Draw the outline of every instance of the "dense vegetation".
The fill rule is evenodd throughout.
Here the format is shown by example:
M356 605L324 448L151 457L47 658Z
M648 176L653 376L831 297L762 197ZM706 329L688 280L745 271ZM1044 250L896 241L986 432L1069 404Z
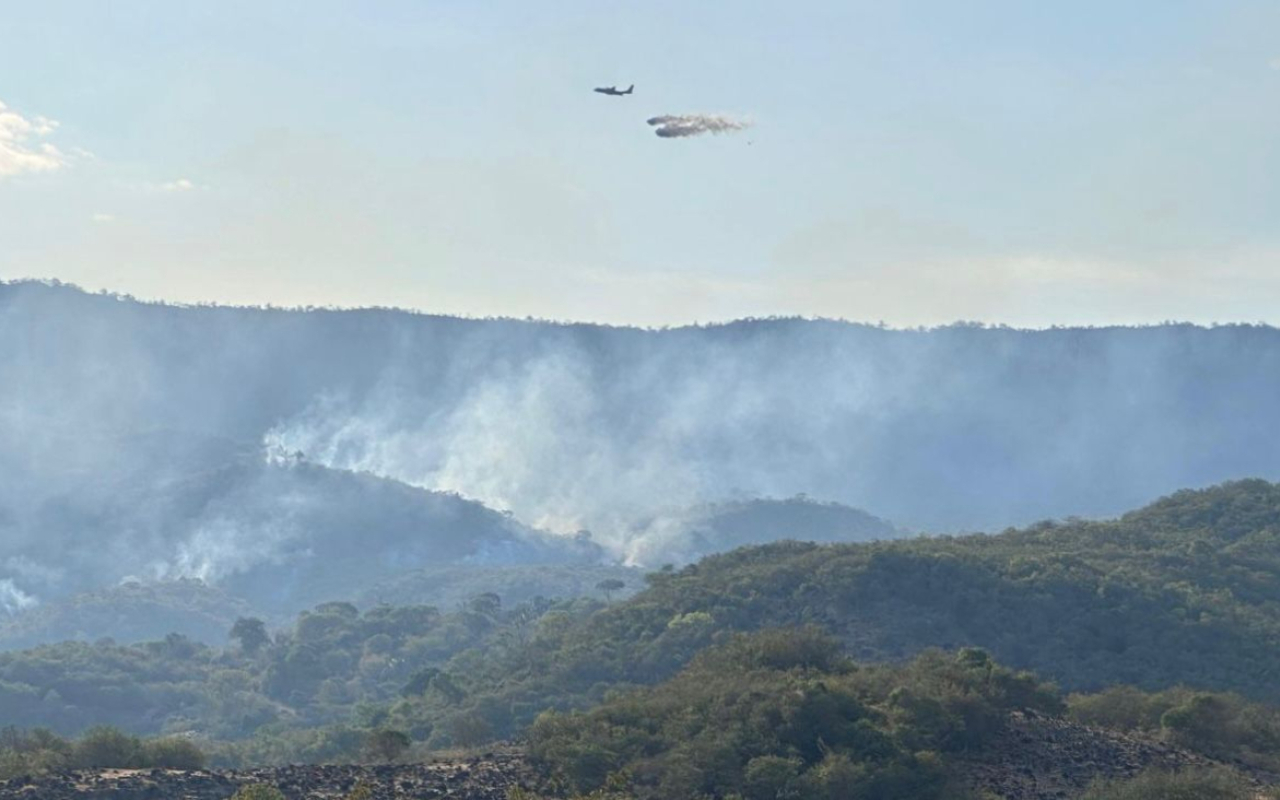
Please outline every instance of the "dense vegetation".
M190 578L159 582L128 581L114 587L81 594L63 600L42 604L0 622L0 651L35 647L42 644L74 640L89 641L112 639L125 643L155 640L176 632L201 642L222 643L235 619L255 615L255 611L247 602L203 581Z
M92 728L74 741L63 738L46 729L37 729L27 732L11 727L0 730L0 781L18 776L67 769L114 768L148 768L199 769L206 765L205 753L191 740L179 737L159 738L144 740L109 727Z
M129 581L111 588L37 606L0 623L0 652L71 640L91 642L110 639L123 645L158 640L174 632L207 645L223 645L236 618L259 617L275 628L290 626L297 614L263 614L258 607L216 585L192 578L155 582ZM622 587L610 593L609 600L630 596L644 586L643 571L634 568L583 563L576 564L448 565L406 571L375 581L351 601L360 608L429 605L444 609L459 609L477 596L492 592L500 595L503 605L514 606L544 598L607 597L600 587L603 582L621 581Z
M827 800L923 800L956 795L947 791L946 759L950 754L980 750L1014 710L1059 711L1061 701L1054 690L994 664L982 650L963 650L953 655L930 652L903 666L862 667L839 655L837 642L810 630L772 631L737 636L700 654L674 678L658 686L615 697L587 713L541 715L530 731L531 753L551 766L573 790L623 789L642 799L741 796L751 800L797 797Z
M494 654L519 645L548 613L560 620L584 617L604 604L590 599L554 604L543 599L504 610L497 594L483 594L447 614L429 606L377 606L363 613L349 603L326 603L300 616L293 628L270 636L262 622L245 618L230 628L234 644L224 649L213 648L175 634L158 641L134 645L70 642L0 655L0 722L28 727L44 726L68 735L95 724L112 724L137 734L194 734L213 739L241 739L260 732L265 760L287 759L290 740L305 754L342 751L353 739L342 732L316 730L331 724L370 724L387 716L386 706L398 703L417 675L444 665L459 653L481 647ZM423 738L429 737L432 726L419 720L413 729ZM417 689L435 698L447 678L440 678L435 690Z
M1182 492L1114 521L1049 523L991 536L925 538L873 544L823 546L786 542L714 556L680 570L650 574L648 590L574 625L544 626L525 649L467 662L460 674L470 705L504 733L532 718L517 709L598 703L608 687L652 684L671 676L699 651L728 632L814 624L838 636L847 652L862 661L898 661L930 647L982 646L1004 664L1034 671L1072 690L1095 690L1118 683L1156 690L1181 684L1237 692L1259 700L1280 701L1280 686L1272 679L1280 648L1280 487L1261 481L1242 481L1203 491Z
M606 589L593 600L528 602L506 608L495 594L483 593L445 613L422 606L358 608L346 603L322 604L259 648L211 648L177 636L139 646L77 642L0 655L0 697L13 722L71 732L106 722L140 734L195 731L220 738L242 738L255 732L333 724L387 724L439 745L515 735L545 709L586 709L616 689L660 683L681 670L699 651L735 632L814 625L837 637L846 653L863 662L904 660L928 648L982 647L1011 668L1028 669L1077 692L1126 683L1152 692L1183 685L1274 701L1280 698L1271 675L1280 644L1280 487L1260 481L1245 481L1173 496L1114 521L1047 523L998 535L825 546L786 542L710 557L694 565L651 573L644 592L605 604Z
M1130 686L1114 686L1097 693L1072 695L1067 700L1071 718L1082 723L1157 737L1215 759L1247 765L1280 773L1280 708L1250 702L1235 694L1212 692L1179 687L1149 694Z

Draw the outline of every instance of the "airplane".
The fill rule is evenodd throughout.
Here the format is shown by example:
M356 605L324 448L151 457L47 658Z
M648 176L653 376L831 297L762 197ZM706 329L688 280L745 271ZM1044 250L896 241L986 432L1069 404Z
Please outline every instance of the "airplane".
M632 94L634 89L634 83L625 90L618 90L615 86L596 88L593 91L597 93L613 96L622 96Z

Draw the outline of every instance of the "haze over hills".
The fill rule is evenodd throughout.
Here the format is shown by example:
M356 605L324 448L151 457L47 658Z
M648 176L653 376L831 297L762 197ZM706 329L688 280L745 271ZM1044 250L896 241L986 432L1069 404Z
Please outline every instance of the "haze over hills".
M0 287L0 607L14 612L128 580L204 579L263 610L289 614L323 600L358 597L386 575L451 565L626 564L653 567L775 537L859 541L903 533L860 507L917 531L993 530L1052 516L1113 514L1175 489L1245 476L1280 477L1280 430L1272 424L1280 383L1280 331L1262 326L1018 330L961 325L929 330L894 330L834 321L750 320L715 326L654 330L529 321L461 319L386 310L293 310L171 306L27 281Z

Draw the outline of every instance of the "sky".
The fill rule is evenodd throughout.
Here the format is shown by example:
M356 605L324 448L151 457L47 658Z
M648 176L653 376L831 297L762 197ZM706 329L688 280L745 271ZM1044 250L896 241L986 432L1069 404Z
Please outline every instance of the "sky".
M1280 3L1221 0L1083 0L1074 3L815 0L785 2L481 2L171 2L42 0L0 8L0 279L55 278L82 286L177 302L400 307L440 313L665 325L773 315L822 316L909 326L968 320L1026 326L1280 320ZM721 113L752 123L743 131L681 139L658 138L646 118L678 113ZM606 98L592 87L635 83L634 96Z

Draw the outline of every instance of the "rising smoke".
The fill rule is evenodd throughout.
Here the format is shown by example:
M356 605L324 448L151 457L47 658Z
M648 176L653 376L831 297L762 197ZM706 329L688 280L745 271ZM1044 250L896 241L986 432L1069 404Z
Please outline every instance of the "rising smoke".
M10 615L29 608L36 604L36 598L24 592L16 586L11 579L0 579L0 611Z
M722 115L702 114L691 114L687 115L663 115L648 119L647 124L655 127L655 135L664 138L680 138L696 136L708 133L717 134L742 130L750 127L751 122Z

